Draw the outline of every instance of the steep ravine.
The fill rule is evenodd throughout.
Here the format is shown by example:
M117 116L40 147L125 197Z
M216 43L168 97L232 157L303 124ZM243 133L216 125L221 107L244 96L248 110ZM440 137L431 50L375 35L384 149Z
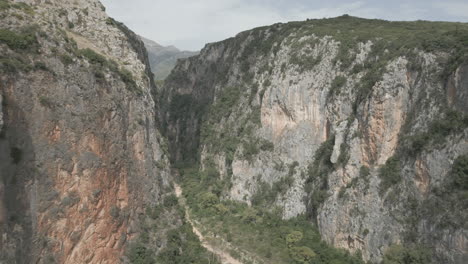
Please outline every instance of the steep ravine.
M209 250L232 257L231 263L247 256L254 263L363 263L361 258L377 263L383 259L390 262L401 257L414 259L420 263L468 263L467 247L468 107L468 61L467 52L468 26L462 23L394 22L343 17L275 25L244 32L233 38L206 46L199 55L180 61L162 87L156 87L151 76L147 53L140 38L122 24L108 17L99 0L0 0L0 263L218 263ZM229 243L229 250L207 245L207 237L202 237L203 246L190 224L196 221L199 226ZM179 204L172 182L177 179L184 189L184 203ZM185 216L184 205L190 206L190 219ZM181 174L171 173L171 166Z
M174 263L176 258L203 263L207 256L190 230L185 228L183 216L174 203L172 180L167 154L167 145L157 128L157 114L156 88L152 79L146 51L138 36L121 24L108 17L102 4L98 0L1 1L0 6L0 238L0 263L11 264L36 263L152 263L157 260L163 263ZM186 249L182 257L175 253ZM191 251L187 251L187 243L191 243ZM166 239L170 233L172 241Z
M252 205L253 211L260 215L260 208L280 208L283 220L303 215L318 228L322 237L328 244L354 252L361 252L364 259L379 262L386 253L421 254L420 260L424 263L426 256L434 263L464 263L468 262L466 191L468 139L467 97L468 93L467 50L468 25L461 23L427 22L392 22L344 17L274 25L243 32L233 38L206 46L198 56L180 61L166 81L161 93L163 133L168 139L172 163L194 175L186 182L186 186L198 186L208 192L201 196L192 195L199 202L213 201L200 210L214 213L225 212L221 205L230 200Z

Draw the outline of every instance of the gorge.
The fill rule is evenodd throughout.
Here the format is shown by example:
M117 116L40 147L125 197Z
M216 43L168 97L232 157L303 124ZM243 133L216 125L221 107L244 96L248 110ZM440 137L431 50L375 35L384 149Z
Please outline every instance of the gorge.
M0 263L223 263L203 244L210 243L241 263L467 263L468 173L468 24L424 21L404 22L365 19L349 16L276 24L246 31L224 41L208 44L197 55L179 60L165 82L155 84L144 44L135 33L106 14L104 6L97 0L40 0L12 1L0 0L0 235ZM207 240L200 242L194 226ZM183 188L182 195L175 190L176 182ZM187 218L184 205L189 209L191 219Z

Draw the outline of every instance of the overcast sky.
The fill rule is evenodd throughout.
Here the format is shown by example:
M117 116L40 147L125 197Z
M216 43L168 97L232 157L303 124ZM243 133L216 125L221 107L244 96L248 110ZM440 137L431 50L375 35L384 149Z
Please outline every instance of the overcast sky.
M333 17L345 14L368 18L378 18L390 20L435 20L468 22L468 0L357 0L353 1L339 0L215 0L101 0L106 7L109 15L119 21L123 22L136 33L153 40L163 45L174 45L180 49L191 50L200 50L206 43L218 41L231 37L242 31L256 27L281 22L304 20L308 18L316 18Z

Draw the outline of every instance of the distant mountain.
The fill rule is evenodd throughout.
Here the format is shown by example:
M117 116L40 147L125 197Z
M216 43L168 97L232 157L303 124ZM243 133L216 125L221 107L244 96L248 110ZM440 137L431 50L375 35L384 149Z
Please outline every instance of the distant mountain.
M144 43L147 49L151 68L155 76L155 80L163 80L169 75L171 71L175 66L177 59L190 57L198 54L198 52L186 51L181 51L173 46L163 46L153 41L140 36L141 39Z

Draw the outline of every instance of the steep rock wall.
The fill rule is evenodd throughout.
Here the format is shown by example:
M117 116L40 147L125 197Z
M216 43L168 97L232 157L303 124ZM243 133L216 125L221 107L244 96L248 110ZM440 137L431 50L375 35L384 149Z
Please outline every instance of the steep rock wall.
M336 19L280 24L241 33L233 39L207 45L198 56L180 62L168 78L162 92L164 104L162 114L173 160L182 163L200 160L202 168L213 167L218 170L220 177L218 186L222 186L221 198L241 201L251 204L277 205L282 208L284 219L305 214L318 225L324 240L333 245L355 252L360 250L366 260L379 261L391 244L421 244L431 249L434 263L464 263L467 258L467 231L462 219L466 219L467 209L453 179L454 166L468 153L466 105L466 51L462 36L467 34L466 24L427 23L421 22L396 23L374 20L364 20L345 16ZM436 45L431 36L452 36ZM450 211L429 209L436 204L447 207ZM380 28L370 34L369 28Z
M136 35L107 16L102 5L97 0L71 1L27 1L30 5L10 2L2 11L1 71L0 84L2 103L1 113L0 162L1 180L0 187L0 263L115 263L126 262L125 251L129 244L141 231L140 220L146 209L159 203L162 196L170 190L170 178L163 140L156 128L155 87L149 75L150 71L144 46Z

